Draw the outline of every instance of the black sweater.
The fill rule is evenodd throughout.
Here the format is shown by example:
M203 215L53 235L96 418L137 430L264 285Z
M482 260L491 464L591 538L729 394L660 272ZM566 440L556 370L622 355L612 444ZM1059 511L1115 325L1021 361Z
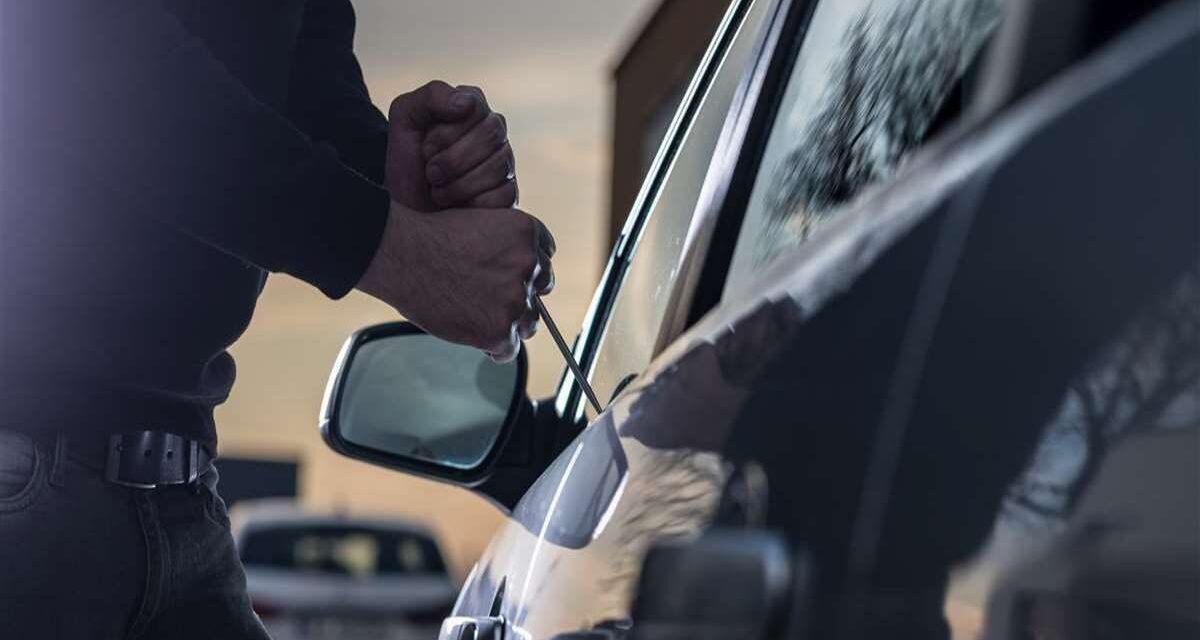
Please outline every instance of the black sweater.
M247 327L267 272L285 272L311 283L333 298L353 288L375 250L388 211L388 197L382 186L387 122L370 101L352 47L355 17L347 0L5 0L0 5L0 426L31 431L125 430L162 429L216 444L212 410L228 396L236 370L227 349Z

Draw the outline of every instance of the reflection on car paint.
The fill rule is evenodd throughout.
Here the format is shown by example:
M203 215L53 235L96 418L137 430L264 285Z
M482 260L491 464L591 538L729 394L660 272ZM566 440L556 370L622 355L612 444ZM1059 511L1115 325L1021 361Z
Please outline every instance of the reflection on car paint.
M572 548L582 548L596 536L625 482L628 464L613 427L611 414L604 414L590 425L571 446L566 449L523 496L511 517L531 532L557 545ZM572 499L560 504L558 498L565 494Z
M728 326L711 340L699 340L689 344L686 352L656 375L647 375L648 383L634 386L628 391L633 400L630 420L624 424L621 432L652 448L720 451L738 410L755 378L764 370L779 345L798 329L802 313L796 302L790 296L776 300L766 300L732 326Z
M1073 513L1056 533L1028 546L1034 551L1016 555L1004 569L989 600L985 640L1005 640L1027 634L1037 638L1153 638L1157 640L1190 640L1200 636L1196 605L1200 598L1196 569L1200 564L1196 542L1200 537L1200 501L1195 482L1187 482L1200 466L1200 429L1190 428L1133 432L1116 444L1098 466L1093 480L1082 492Z
M1192 269L1156 304L1149 307L1070 385L1054 418L1047 426L1025 472L1010 486L988 545L973 562L958 571L947 598L947 612L958 638L974 637L981 631L983 609L1019 608L1017 591L1052 586L1060 593L1097 596L1116 607L1150 598L1145 604L1161 609L1164 602L1175 603L1176 611L1163 610L1159 622L1171 628L1170 620L1190 618L1190 638L1200 631L1194 607L1200 596L1195 567L1200 565L1200 552L1193 544L1200 536L1196 506L1200 501L1200 486L1179 479L1194 478L1200 413L1200 269ZM1066 622L1063 638L1103 637L1072 625L1106 617L1095 613ZM1011 615L995 615L990 637L1005 638ZM1042 621L1030 624L1046 625L1048 598L1036 598ZM1077 613L1091 600L1068 607ZM1110 583L1114 570L1121 577L1116 587ZM1127 494L1131 488L1139 493L1132 501ZM1159 563L1152 572L1146 563Z
M683 357L671 364L656 363L633 384L557 459L519 503L512 518L480 562L477 577L466 585L456 615L480 615L490 604L498 576L508 576L511 600L506 599L503 612L512 623L533 638L627 618L642 558L649 545L666 538L695 535L712 522L732 467L717 452L754 377L760 374L783 339L796 329L801 313L793 299L788 297L763 303L734 322L718 327L708 339L693 340ZM572 495L571 509L565 502L555 497Z

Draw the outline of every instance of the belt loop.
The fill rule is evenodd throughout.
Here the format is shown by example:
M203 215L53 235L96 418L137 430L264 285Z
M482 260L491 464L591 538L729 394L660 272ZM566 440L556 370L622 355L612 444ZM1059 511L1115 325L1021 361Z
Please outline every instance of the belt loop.
M61 487L64 486L63 473L63 467L66 461L68 444L66 435L62 433L56 434L53 458L51 466L49 482L53 486Z

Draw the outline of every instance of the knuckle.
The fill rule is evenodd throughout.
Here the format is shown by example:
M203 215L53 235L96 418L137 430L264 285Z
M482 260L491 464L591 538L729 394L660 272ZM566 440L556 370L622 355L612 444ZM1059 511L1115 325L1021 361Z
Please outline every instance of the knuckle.
M499 208L510 207L515 203L517 195L515 185L511 182L482 195L478 198L479 206L490 208Z
M389 108L389 116L405 109L405 107L409 99L410 94L402 94L395 97L391 102Z
M493 113L488 118L488 125L491 134L496 140L503 141L507 140L507 126L503 117L498 114Z
M514 224L515 231L519 236L519 241L524 242L526 237L531 233L536 232L536 225L533 218L527 214L515 209Z
M437 155L430 161L430 166L436 165L442 172L442 183L448 183L453 179L461 176L462 172L460 166L462 162L452 150L445 150Z
M502 208L503 205L501 199L491 192L489 192L476 196L471 200L470 205L477 208L491 209Z
M512 324L519 320L523 314L526 306L523 297L521 298L523 299L511 302L507 305L505 310L509 328L511 328Z
M425 137L424 142L425 147L434 151L436 153L448 148L452 139L453 133L449 127L445 125L437 125L431 129Z
M438 154L427 161L425 169L426 175L432 182L438 182L447 171L449 163L444 154Z
M444 81L435 79L428 82L419 89L421 91L433 91L440 92L449 91L453 89L451 85Z
M507 154L501 153L497 153L492 156L488 162L490 170L500 174L502 178L505 177L509 170L510 160Z
M524 318L518 328L518 332L521 338L527 340L536 334L538 327L538 323L536 319Z
M489 192L480 195L473 199L471 204L476 207L491 209L503 208L512 204L513 200L497 190Z
M510 296L504 303L504 323L505 330L510 330L514 322L521 318L526 310L526 294L524 294L524 286L519 289L514 289L520 293Z
M469 103L471 111L477 114L482 110L483 102L481 98L476 94L472 92L466 93ZM478 115L476 115L473 119L477 121Z

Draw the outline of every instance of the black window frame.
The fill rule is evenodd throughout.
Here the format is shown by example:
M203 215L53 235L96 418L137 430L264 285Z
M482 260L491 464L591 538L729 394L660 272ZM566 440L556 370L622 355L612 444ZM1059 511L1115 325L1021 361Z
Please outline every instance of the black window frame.
M714 158L714 166L722 166L724 171L710 172L693 224L696 232L690 235L692 246L685 247L685 253L693 257L692 271L681 276L673 293L674 315L664 322L655 349L660 351L719 303L748 202L758 175L759 167L800 48L808 37L808 28L815 9L822 0L782 0L741 89L729 116Z
M720 221L713 219L726 209L723 204L732 184L738 183L744 159L762 154L745 144L757 139L747 133L758 133L765 145L765 137L757 129L769 128L781 90L768 84L770 78L778 85L780 43L790 41L784 35L799 22L801 32L818 0L735 0L720 25L686 92L611 253L600 283L573 347L573 354L583 370L590 375L617 296L634 257L638 239L646 228L658 193L665 183L690 127L704 104L708 89L719 73L722 59L737 37L739 28L754 1L775 3L751 54L751 60L740 81L718 139L717 146L701 188L701 195L689 228L688 241L681 254L685 261L706 254L690 245L697 229L712 228ZM586 408L577 381L564 369L554 400L557 414L570 419L580 420ZM675 336L689 324L679 327L678 298L697 281L681 271L672 287L671 303L662 322L654 350L655 355L665 346L663 335ZM761 113L762 97L768 97L771 119ZM793 35L802 42L804 33ZM729 158L738 158L731 167Z

